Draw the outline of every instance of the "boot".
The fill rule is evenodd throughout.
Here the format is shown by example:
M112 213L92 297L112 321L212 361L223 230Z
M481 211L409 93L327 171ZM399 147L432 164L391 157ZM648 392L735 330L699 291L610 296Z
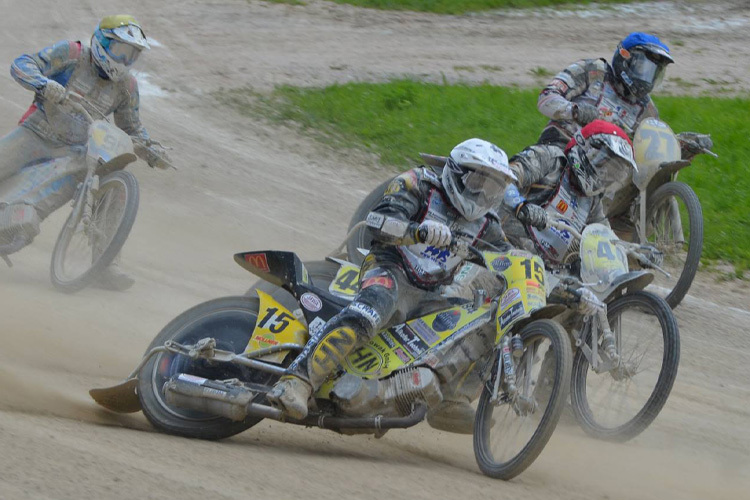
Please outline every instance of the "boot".
M438 406L430 410L427 415L428 424L435 429L461 434L472 434L475 420L475 411L467 400L443 400Z
M135 280L120 269L119 265L113 263L102 271L97 278L96 285L104 289L116 291L124 291L134 286Z
M273 387L266 397L273 406L280 409L288 416L297 420L303 420L308 414L308 401L314 391L318 389L329 375L342 363L345 358L354 348L357 340L357 336L353 329L347 326L342 326L325 333L312 345L308 344L305 349L294 361L289 368L289 374L282 377Z

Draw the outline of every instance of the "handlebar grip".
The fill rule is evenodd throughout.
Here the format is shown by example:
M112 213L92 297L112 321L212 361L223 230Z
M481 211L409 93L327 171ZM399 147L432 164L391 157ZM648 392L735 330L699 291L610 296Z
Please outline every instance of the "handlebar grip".
M416 236L418 241L418 243L424 243L427 238L427 233L428 233L426 228L418 227L416 232Z

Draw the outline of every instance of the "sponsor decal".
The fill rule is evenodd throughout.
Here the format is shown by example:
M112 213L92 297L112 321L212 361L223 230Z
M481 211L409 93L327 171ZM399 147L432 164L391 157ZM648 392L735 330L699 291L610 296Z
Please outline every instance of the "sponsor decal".
M380 335L381 338L388 347L392 349L396 347L398 345L397 344L393 337L387 332L382 332Z
M521 294L518 288L514 287L507 290L504 294L501 301L500 306L501 310L505 310L510 304L521 298Z
M385 276L380 276L376 277L367 278L361 282L360 289L364 289L373 286L381 286L388 289L392 289L394 285L394 282L392 278Z
M379 313L373 308L363 303L359 302L352 302L348 307L351 311L355 312L363 317L368 320L373 327L377 327L380 323L381 319Z
M254 335L253 339L261 343L262 343L268 344L273 346L279 344L279 342L271 338L263 336L264 335Z
M509 259L504 256L495 258L490 265L493 271L500 272L504 271L510 267L511 263Z
M457 325L460 318L461 314L460 310L454 310L456 309L442 312L436 315L436 316L432 323L432 327L435 331L440 332L447 331L453 329Z
M476 328L486 323L489 318L489 312L485 312L479 317L471 321L454 332L449 338L455 339L456 338L468 331L474 330Z
M412 374L412 384L416 387L418 387L421 383L421 378L419 370L415 370Z
M512 321L524 314L525 310L522 302L518 302L512 306L506 311L503 313L499 319L501 329L505 329Z
M523 250L515 249L514 249L509 252L509 255L514 256L527 258L531 258L532 254L529 252Z
M382 227L385 219L384 215L373 212L371 212L367 215L366 222L367 226L379 229Z
M314 349L308 365L311 373L319 377L325 377L331 373L340 363L343 358L349 353L354 346L357 340L356 335L352 329L348 327L341 327L333 330L325 335Z
M431 353L428 353L423 359L424 363L433 368L434 368L439 364L440 360L438 357Z
M315 294L309 292L305 292L300 298L300 302L304 308L310 311L315 312L321 310L323 304L321 299Z
M414 331L407 326L402 324L394 327L389 330L397 341L400 343L413 358L417 358L421 354L426 351L429 347L423 340L416 335Z
M399 359L404 363L408 363L412 360L409 356L402 348L398 347L398 348L394 349L394 352Z
M432 261L437 263L444 268L448 258L451 253L449 249L445 248L438 248L434 246L427 246L420 254L421 256L426 258Z
M352 353L347 359L347 363L352 371L356 374L365 375L373 373L381 369L383 365L384 361L383 357L369 345L365 345Z
M534 288L538 288L541 286L539 282L532 280L527 280L526 283L528 287Z
M555 79L554 81L553 79L552 87L553 87L557 90L564 96L567 92L569 88L569 87L566 83L561 80Z
M268 265L267 258L265 253L256 253L254 254L245 254L244 258L249 265L261 271L266 272L270 272L270 269Z
M319 317L314 318L309 324L308 329L311 337L316 335L322 330L326 323L324 320Z
M557 203L556 208L559 212L564 214L568 209L569 207L567 203L563 200L561 200Z
M413 322L411 322L409 326L413 328L416 334L429 345L433 345L440 340L439 336L430 328L424 320L420 319Z

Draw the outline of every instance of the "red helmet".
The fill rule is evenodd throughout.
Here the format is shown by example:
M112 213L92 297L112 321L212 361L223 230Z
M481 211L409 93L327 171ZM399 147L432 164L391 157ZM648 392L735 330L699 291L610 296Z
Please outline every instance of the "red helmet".
M572 186L586 196L593 196L600 193L606 188L602 181L604 170L611 169L621 170L630 166L636 169L632 142L625 132L620 127L603 120L595 120L576 132L566 147L565 152L570 169Z

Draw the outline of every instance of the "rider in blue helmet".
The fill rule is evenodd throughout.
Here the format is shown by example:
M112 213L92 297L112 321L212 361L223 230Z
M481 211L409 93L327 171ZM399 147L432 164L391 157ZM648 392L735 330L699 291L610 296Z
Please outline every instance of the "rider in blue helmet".
M663 78L667 65L674 62L668 47L656 36L635 31L620 42L614 54L612 61L612 68L615 76L630 93L637 98L642 98L648 95L653 89L658 87Z

